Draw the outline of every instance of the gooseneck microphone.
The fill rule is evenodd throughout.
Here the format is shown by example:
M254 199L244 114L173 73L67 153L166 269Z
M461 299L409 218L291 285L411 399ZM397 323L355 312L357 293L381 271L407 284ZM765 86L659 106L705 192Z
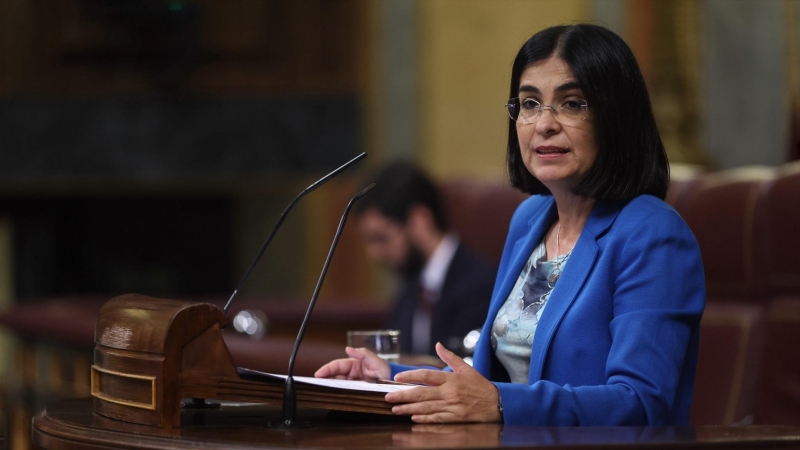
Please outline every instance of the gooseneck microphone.
M301 324L293 350L290 357L283 397L283 422L282 426L287 428L298 426L296 419L296 410L297 406L293 372L296 356L303 337L311 314L315 304L334 252L345 224L348 215L354 203L375 186L375 182L368 186L353 196L348 203L341 218L330 248L314 291L307 311Z
M367 156L366 152L363 152L357 156L333 171L310 185L297 196L285 209L272 229L268 237L242 278L223 309L223 314L227 315L227 313L234 299L242 288L260 259L290 210L291 210L300 199L343 171Z

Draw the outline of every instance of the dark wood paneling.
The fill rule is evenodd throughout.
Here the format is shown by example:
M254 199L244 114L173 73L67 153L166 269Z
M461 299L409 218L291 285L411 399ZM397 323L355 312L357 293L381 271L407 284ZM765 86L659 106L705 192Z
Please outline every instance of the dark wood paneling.
M127 0L123 2L108 0L16 0L0 2L0 66L4 68L0 81L0 95L105 95L113 93L184 92L240 93L245 92L325 92L352 93L356 88L361 2L349 0Z

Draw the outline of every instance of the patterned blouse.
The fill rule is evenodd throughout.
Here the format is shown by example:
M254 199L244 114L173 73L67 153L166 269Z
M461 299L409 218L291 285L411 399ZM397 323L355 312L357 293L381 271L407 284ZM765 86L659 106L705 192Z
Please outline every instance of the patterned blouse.
M527 384L533 340L538 323L552 291L571 253L570 252L546 262L546 248L543 240L525 264L515 285L505 302L498 312L492 327L491 343L497 357L508 373L512 382Z

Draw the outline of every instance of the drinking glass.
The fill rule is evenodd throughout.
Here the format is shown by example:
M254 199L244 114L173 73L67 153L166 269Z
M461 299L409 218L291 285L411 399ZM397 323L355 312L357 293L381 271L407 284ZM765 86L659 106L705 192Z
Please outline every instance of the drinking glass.
M366 330L364 331L347 331L347 345L356 348L365 348L377 354L377 356L391 363L398 363L400 354L400 330Z

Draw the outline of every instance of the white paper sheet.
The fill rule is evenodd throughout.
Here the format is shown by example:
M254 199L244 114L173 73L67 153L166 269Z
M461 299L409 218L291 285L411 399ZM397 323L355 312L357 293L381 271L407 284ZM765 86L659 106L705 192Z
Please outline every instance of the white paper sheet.
M295 383L301 383L340 389L369 392L378 392L385 393L416 388L422 386L416 385L394 384L388 384L374 383L356 380L343 380L296 376L294 376ZM257 371L249 369L239 368L240 371L244 371L258 375L282 379L286 379L288 375L281 375Z

